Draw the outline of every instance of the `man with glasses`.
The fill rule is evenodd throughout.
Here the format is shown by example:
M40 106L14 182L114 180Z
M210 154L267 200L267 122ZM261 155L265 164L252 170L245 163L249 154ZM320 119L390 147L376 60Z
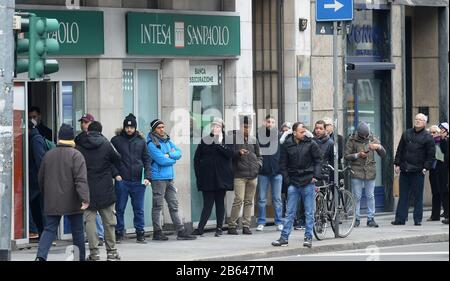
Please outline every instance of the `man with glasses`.
M423 214L423 202L424 180L425 173L431 169L435 155L435 144L432 136L425 129L427 118L424 114L420 113L415 116L414 128L408 129L402 134L396 153L394 162L396 175L400 173L400 195L395 218L392 222L393 225L404 225L408 217L408 205L409 193L413 193L414 199L414 212L413 217L414 221L414 225L419 226L421 225Z

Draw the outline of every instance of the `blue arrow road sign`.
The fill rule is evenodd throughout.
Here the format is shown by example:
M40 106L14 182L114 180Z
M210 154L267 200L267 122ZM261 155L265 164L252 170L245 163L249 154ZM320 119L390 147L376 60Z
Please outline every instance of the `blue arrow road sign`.
M353 19L353 0L316 0L316 21L348 21Z

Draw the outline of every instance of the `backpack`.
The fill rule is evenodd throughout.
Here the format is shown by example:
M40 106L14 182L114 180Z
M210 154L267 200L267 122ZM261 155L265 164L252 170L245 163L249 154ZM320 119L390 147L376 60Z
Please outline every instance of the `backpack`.
M46 151L48 151L54 148L56 148L56 144L53 142L49 140L44 137L45 143L45 147Z

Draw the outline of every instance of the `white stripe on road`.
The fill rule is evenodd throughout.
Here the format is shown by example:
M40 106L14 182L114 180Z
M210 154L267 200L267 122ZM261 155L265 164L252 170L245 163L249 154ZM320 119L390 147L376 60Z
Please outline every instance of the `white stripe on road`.
M347 253L325 254L321 254L301 255L296 255L299 257L308 257L327 256L333 257L344 256L393 256L402 255L406 256L415 255L449 255L449 252L393 252L391 253Z

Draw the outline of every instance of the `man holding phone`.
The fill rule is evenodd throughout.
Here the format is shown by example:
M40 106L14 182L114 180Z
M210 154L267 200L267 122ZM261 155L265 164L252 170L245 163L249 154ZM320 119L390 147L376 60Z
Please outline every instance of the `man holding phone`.
M380 143L378 139L371 134L369 128L368 124L364 122L360 122L357 128L356 133L349 138L344 152L345 158L350 164L354 172L351 179L352 189L356 202L356 220L355 225L357 228L360 224L360 203L362 195L362 190L364 187L366 196L368 209L367 214L367 227L378 227L378 224L374 221L375 209L375 197L374 195L376 172L375 152L381 157L386 157L386 151Z

